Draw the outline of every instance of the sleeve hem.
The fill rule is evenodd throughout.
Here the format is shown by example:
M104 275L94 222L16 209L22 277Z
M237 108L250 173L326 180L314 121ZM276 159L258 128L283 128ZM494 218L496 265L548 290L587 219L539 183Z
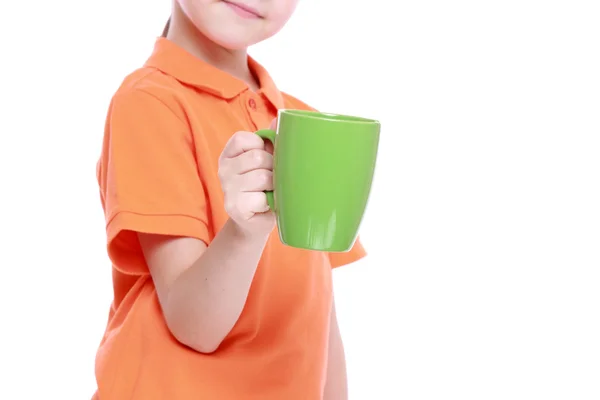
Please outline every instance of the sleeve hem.
M210 241L210 234L206 223L198 218L186 215L157 215L120 211L111 215L106 226L107 236L107 250L114 267L122 273L130 275L143 275L149 272L139 244L137 233L144 233L165 235L197 238L208 245Z
M129 230L142 233L158 234L176 236L191 237L199 239L208 244L210 241L208 228L206 223L198 218L187 215L151 214L143 214L126 211L119 211L110 217L106 227L108 244L123 230Z

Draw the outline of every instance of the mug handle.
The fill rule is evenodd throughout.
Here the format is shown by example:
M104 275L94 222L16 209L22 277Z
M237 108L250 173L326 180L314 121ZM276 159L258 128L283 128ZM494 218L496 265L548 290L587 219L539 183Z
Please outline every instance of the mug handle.
M271 129L263 129L255 132L257 135L263 139L270 140L275 148L276 131ZM274 197L273 191L265 191L266 196L267 198L267 202L271 210L275 212Z

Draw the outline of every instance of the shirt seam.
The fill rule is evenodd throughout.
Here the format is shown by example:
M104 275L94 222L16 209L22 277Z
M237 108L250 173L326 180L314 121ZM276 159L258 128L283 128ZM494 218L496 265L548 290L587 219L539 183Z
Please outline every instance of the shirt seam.
M187 126L186 122L175 112L175 110L162 99L153 93L145 89L143 89L137 86L139 81L134 84L132 88L132 89L145 94L153 98L168 109L173 115L183 126Z
M137 91L145 94L150 96L156 100L168 109L173 115L183 126L187 126L186 122L176 113L174 109L158 96L147 90L139 87L140 82L145 78L152 74L156 72L156 70L148 72L148 74L141 77L134 83L133 83L131 87L133 91Z

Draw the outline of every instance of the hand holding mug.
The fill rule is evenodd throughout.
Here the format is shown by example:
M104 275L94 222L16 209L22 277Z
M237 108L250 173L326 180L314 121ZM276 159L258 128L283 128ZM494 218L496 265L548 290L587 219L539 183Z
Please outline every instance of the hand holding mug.
M252 132L239 131L235 133L230 139L223 150L219 159L219 177L224 194L225 206L226 211L232 220L245 231L253 232L257 231L261 232L266 231L270 232L273 228L275 220L273 215L270 211L265 191L271 191L273 187L273 146L269 141L265 141ZM275 127L275 120L270 126Z

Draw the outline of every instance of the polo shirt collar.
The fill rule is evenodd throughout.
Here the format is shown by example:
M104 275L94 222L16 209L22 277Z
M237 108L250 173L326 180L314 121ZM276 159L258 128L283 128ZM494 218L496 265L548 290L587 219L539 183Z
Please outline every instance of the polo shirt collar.
M199 59L171 41L161 36L156 41L153 52L144 66L155 68L185 84L189 85L224 99L231 99L249 89L247 84L241 80ZM248 55L248 63L249 67L259 81L260 87L259 93L263 93L276 109L284 108L283 97L265 68Z

